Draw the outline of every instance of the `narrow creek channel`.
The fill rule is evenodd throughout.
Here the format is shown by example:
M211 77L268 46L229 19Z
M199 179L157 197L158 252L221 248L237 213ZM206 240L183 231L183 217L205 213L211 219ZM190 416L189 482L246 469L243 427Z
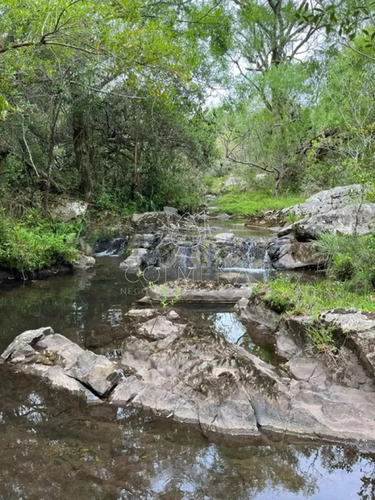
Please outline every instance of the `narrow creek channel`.
M230 500L255 499L259 500L320 499L373 499L375 490L375 456L348 447L315 443L241 443L224 440L210 442L195 428L164 421L130 408L117 408L106 404L91 406L74 396L52 389L36 378L14 373L4 364L0 369L0 499L101 499ZM127 312L139 296L143 284L135 274L130 285L119 267L120 258L100 257L93 272L66 276L4 289L0 292L0 353L22 331L48 325L85 348L113 357L128 333ZM190 307L184 310L202 321L209 322L231 342L239 342L260 357L272 356L247 338L245 329L231 308ZM259 273L250 280L263 278Z

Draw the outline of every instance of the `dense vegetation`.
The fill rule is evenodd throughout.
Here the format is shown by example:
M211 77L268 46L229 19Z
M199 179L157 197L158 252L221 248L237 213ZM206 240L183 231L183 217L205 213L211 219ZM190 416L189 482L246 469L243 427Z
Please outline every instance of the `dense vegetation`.
M205 192L218 191L221 177L240 179L241 194L235 188L218 201L219 209L243 215L288 205L321 189L354 182L374 182L375 112L375 54L371 4L357 0L325 4L300 0L214 0L160 2L156 0L51 0L9 0L1 2L0 37L0 195L3 208L0 239L0 264L21 269L44 266L52 261L71 259L71 238L61 237L49 210L60 196L86 199L92 212L125 214L173 205L182 211L197 209ZM28 231L35 235L38 259L17 257L10 249L33 238ZM19 223L9 217L27 217L30 212L40 214L38 224ZM37 244L38 239L51 242L47 253Z

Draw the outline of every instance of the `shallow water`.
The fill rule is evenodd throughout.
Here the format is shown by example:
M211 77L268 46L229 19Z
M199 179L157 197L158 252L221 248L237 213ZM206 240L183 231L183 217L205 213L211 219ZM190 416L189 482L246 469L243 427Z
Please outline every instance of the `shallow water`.
M18 499L154 499L283 500L309 498L316 500L374 498L375 484L375 455L362 454L349 447L312 444L293 444L264 442L260 445L249 443L212 442L203 437L198 428L173 424L128 408L119 408L106 404L91 407L76 397L51 389L36 378L15 373L7 365L0 367L0 499L9 500ZM0 352L23 330L49 325L81 345L99 352L109 353L120 346L123 339L132 332L126 313L141 294L142 281L134 275L130 284L118 267L119 259L99 259L94 273L56 278L0 291ZM261 356L260 348L247 337L244 328L230 308L191 307L180 308L182 315L209 322L231 342L237 342Z
M245 226L246 220L232 219L227 220L213 219L209 219L208 224L210 227L211 234L214 236L220 233L233 233L235 237L241 238L264 237L271 237L275 238L278 232L267 227Z

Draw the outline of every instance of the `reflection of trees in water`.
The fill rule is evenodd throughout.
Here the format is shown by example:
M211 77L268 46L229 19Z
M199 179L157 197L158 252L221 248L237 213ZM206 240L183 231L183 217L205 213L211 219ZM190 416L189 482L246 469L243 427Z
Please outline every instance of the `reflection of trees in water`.
M112 327L117 327L122 321L122 307L127 307L134 298L120 294L122 274L118 266L118 261L106 267L99 264L95 271L73 275L62 276L15 287L5 291L0 298L0 353L12 341L14 337L25 330L45 326L50 324L56 332L62 333L73 341L84 344L85 335L86 331L105 329L107 331Z
M21 375L10 375L9 367L0 367L0 385L3 389L0 425L1 450L2 458L0 468L0 496L10 500L22 498L75 498L110 499L114 498L133 499L230 499L247 500L261 493L284 490L306 497L317 493L319 480L324 476L339 469L351 473L355 465L360 463L363 475L360 496L363 500L373 499L375 456L362 455L354 449L338 446L296 446L288 445L235 447L222 444L209 444L196 429L159 421L141 415L134 409L118 409L110 404L88 407L76 397L48 388L38 379Z
M322 449L322 464L327 471L331 472L338 469L343 470L349 473L353 472L353 467L358 463L360 463L362 476L361 477L361 487L358 493L359 497L363 500L373 500L375 497L375 454L367 454L365 457L354 448L339 446L335 446L331 447L326 447Z

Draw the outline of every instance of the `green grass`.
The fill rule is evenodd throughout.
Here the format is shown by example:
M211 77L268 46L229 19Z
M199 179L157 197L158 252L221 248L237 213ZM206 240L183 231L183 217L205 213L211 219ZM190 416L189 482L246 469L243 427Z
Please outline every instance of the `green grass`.
M303 283L296 281L292 281L286 278L281 277L271 281L267 284L263 285L259 285L259 292L262 293L264 299L275 311L290 314L307 314L316 317L324 310L336 308L350 308L359 309L367 311L375 311L375 297L369 293L357 293L350 290L347 283L326 279L312 283Z
M269 193L259 192L244 193L232 192L221 196L215 200L216 212L224 212L233 215L259 215L268 210L278 210L303 202L304 198L296 196L282 196L276 197Z

